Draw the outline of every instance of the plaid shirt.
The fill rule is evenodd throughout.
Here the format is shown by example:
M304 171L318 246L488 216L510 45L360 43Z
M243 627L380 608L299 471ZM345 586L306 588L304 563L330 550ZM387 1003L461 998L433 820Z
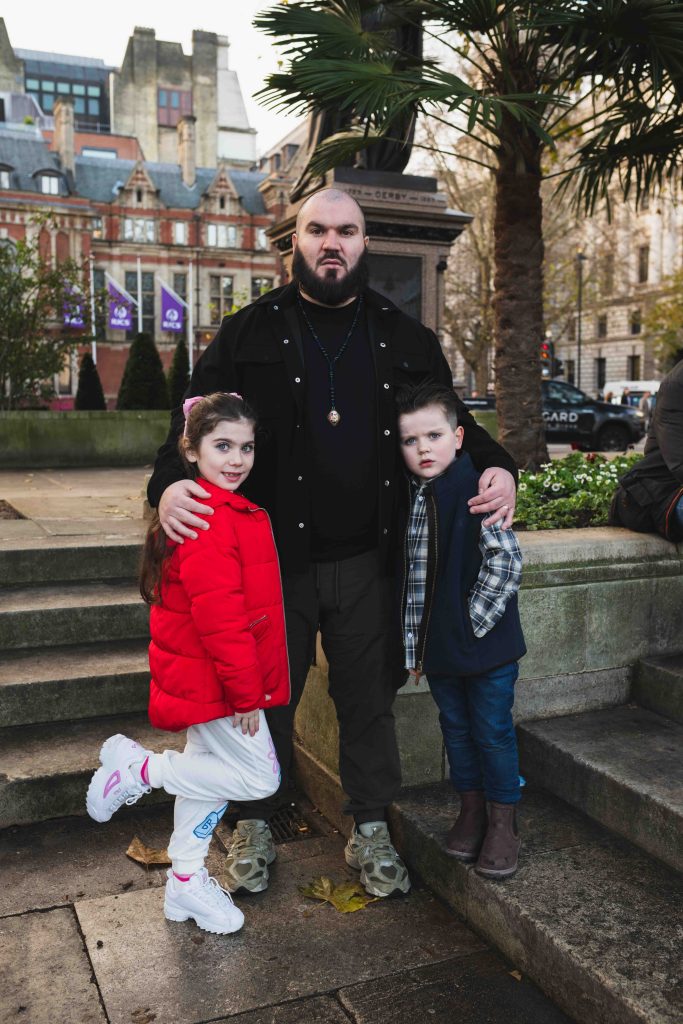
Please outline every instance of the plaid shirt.
M480 638L486 635L502 617L509 599L517 592L521 580L522 558L516 536L512 530L503 530L497 525L486 526L482 523L479 544L482 560L478 577L469 596L470 618L475 636ZM416 668L416 647L424 609L428 551L428 528L425 491L430 482L419 483L412 478L413 498L406 541L408 568L404 625L404 640L406 655L406 668Z
M406 539L406 558L408 567L404 624L404 640L406 656L406 668L413 668L416 664L416 650L425 601L425 590L427 571L428 548L427 507L427 496L425 492L430 482L419 483L416 479L411 478L413 497Z

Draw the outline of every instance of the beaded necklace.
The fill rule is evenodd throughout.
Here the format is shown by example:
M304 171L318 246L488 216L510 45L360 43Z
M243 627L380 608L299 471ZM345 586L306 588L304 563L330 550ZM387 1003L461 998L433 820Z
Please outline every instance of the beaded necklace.
M332 358L325 349L318 337L312 325L301 300L300 295L296 297L304 320L316 344L328 364L330 402L330 410L326 417L331 426L337 426L341 420L341 416L336 407L335 376L335 368L336 364L343 354L348 346L358 321L363 299L362 293L359 297L353 321L344 341L336 355Z

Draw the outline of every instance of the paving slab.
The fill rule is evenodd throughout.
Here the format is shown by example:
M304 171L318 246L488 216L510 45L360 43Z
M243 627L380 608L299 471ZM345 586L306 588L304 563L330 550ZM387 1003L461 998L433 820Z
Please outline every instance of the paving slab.
M100 1002L97 988L72 909L59 909L43 913L37 913L0 920L0 946L2 950L2 963L0 967L0 1024L15 1024L22 1021L31 1024L108 1024Z
M521 770L524 775L678 870L683 870L683 756L683 725L634 705L522 724L518 729Z
M507 1024L571 1024L571 1019L551 1004L535 986L492 953L482 952L389 976L340 990L337 995L343 1007L350 1013L355 1024L413 1024L417 1021L432 1024L453 1024L457 1020L469 1024L488 1024L492 1021L505 1020Z
M287 864L287 870L274 872L268 893L237 900L247 916L244 930L232 936L216 936L199 931L192 923L174 924L163 918L163 893L157 889L77 902L75 906L110 1024L130 1024L131 1013L139 1006L149 1007L164 1024L195 1024L286 1001L321 994L346 985L481 950L481 942L427 891L417 890L409 898L380 901L357 913L343 915L326 905L318 905L300 895L298 887L323 874L340 881L356 877L343 862L343 839L330 837L327 853Z
M334 996L322 996L304 999L268 1007L218 1020L211 1024L350 1024L350 1019Z

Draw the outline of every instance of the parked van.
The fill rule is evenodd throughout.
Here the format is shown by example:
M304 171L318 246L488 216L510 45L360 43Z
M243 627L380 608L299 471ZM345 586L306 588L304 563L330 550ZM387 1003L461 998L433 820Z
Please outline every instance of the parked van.
M629 389L628 405L638 407L640 401L646 391L650 391L654 397L658 392L661 381L657 380L619 380L615 381L607 381L604 386L602 395L607 396L610 392L612 396L611 400L612 404L621 404L622 395L625 389Z

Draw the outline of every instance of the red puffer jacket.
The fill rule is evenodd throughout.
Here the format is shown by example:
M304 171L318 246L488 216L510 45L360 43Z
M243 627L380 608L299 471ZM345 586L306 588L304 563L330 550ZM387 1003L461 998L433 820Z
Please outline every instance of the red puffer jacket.
M151 679L149 715L152 726L172 732L242 711L288 704L291 695L279 564L268 514L242 496L199 479L212 497L201 500L215 508L207 531L199 531L198 538L175 546L164 564L161 592L162 604L152 606L150 621L151 641L149 651Z

